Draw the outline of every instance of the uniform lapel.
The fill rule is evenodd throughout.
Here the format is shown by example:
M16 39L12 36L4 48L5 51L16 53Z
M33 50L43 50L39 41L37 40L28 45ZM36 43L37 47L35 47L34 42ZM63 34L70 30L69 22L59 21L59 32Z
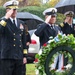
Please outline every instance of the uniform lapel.
M10 19L9 18L8 22L10 29L15 32L18 32L20 29L17 27L19 24L18 22L16 27L16 25L15 25L12 23Z
M72 24L72 29L75 30L75 24Z
M21 20L17 19L17 28L21 30L23 28L24 30L23 22Z
M52 29L51 28L48 24L48 30L50 34L49 36L55 36L55 31Z
M18 18L17 20L17 27L19 30L20 26L20 22Z
M59 28L58 27L54 25L54 30L56 31L55 34L56 36L58 34L59 30Z

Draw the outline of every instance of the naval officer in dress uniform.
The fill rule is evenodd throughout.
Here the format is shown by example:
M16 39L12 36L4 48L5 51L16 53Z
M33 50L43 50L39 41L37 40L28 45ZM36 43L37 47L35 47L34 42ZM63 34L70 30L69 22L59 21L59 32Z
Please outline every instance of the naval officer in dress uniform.
M45 19L45 23L43 23L39 26L35 32L35 35L39 37L40 41L40 46L42 46L47 42L49 41L49 37L51 36L55 37L60 31L60 27L59 26L55 24L56 20L56 16L57 10L56 8L50 8L46 9L43 13L43 16L44 14L46 21Z
M3 5L6 9L6 13L5 16L0 22L0 32L2 36L1 41L1 47L2 45L1 50L1 61L2 71L2 75L22 75L22 72L23 68L22 70L23 64L24 63L28 62L26 60L27 51L26 48L26 41L25 30L23 24L24 23L20 20L16 18L17 10L19 2L15 0L12 0L7 2Z
M64 17L65 15L65 19L63 23L60 23L61 30L64 32L62 33L67 35L70 34L74 34L75 37L74 30L75 32L75 25L73 24L73 20L74 12L72 11L67 11L66 13L65 11Z
M59 23L61 24L59 25L61 29L63 34L67 35L71 34L75 35L74 32L75 32L73 22L72 24L73 20L74 12L72 11L67 11L66 13L65 11L64 17L65 15L65 19L63 23ZM64 57L66 56L64 54L60 54L58 57L57 62L58 60L57 64L58 62L57 68L58 70L56 71L61 71L62 72L65 68L65 67L68 63L68 57ZM66 54L67 56L67 51Z
M73 34L75 37L75 24L73 24L73 22L74 12L72 11L67 11L66 13L65 11L64 17L65 15L65 19L63 23L59 23L61 24L59 25L63 33L63 34L70 35L68 34ZM62 69L63 66L63 69L65 69L65 67L68 63L68 57L65 57L64 55L60 58L62 58L62 60L59 59L59 60L62 65L62 66L61 65L59 69ZM67 56L67 51L66 54ZM63 58L64 58L65 59L63 59ZM62 64L62 63L63 63L64 64ZM59 65L60 65L60 64L59 63Z

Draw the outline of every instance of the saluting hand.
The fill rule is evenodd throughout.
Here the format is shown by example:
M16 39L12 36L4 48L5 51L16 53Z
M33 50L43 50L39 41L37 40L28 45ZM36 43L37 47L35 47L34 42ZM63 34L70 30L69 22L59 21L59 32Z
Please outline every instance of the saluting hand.
M70 19L69 17L65 19L65 23L68 23Z
M45 23L49 23L50 19L51 19L51 15L47 17L45 21Z
M8 10L5 16L6 19L10 18L13 12L13 9L9 10Z

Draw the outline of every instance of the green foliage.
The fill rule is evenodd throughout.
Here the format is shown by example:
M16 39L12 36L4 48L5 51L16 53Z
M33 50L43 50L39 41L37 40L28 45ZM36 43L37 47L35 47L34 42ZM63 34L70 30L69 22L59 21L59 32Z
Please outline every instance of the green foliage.
M43 19L44 21L45 19L45 18L42 13L43 13L44 10L51 7L51 6L46 3L46 4L39 6L29 6L20 8L18 11L25 12L29 12L33 14L37 15ZM55 23L60 24L62 22L63 22L64 17L63 14L58 13L57 16L57 22Z
M33 14L37 15L44 20L45 20L45 18L42 13L43 13L44 10L51 7L50 5L46 4L39 6L32 6L20 7L18 10L18 11L23 12L29 12ZM57 22L56 23L58 24L62 22L63 22L64 16L63 15L58 13L57 16ZM5 9L2 7L0 7L0 18L5 15Z
M65 17L63 14L57 13L57 22L55 23L59 24L63 22Z
M67 36L66 35L62 35L58 34L58 36L57 36L59 40L57 43L55 39L50 40L50 42L47 46L42 48L42 53L40 55L39 52L36 56L37 60L38 58L38 63L35 63L38 65L36 67L39 72L39 75L43 75L45 74L44 69L44 67L47 56L50 52L50 51L59 46L63 46L63 45L71 47L74 51L75 49L75 39L73 35L72 34ZM49 62L52 63L54 61ZM59 75L60 75L60 74L56 74ZM64 75L66 75L65 73ZM43 74L41 74L41 73L42 73ZM63 74L61 74L61 75L62 75Z
M43 19L44 19L44 17L42 13L46 8L46 7L39 6L41 7L37 6L26 6L28 7L23 7L18 10L18 11L25 12L29 12L33 14L37 15Z
M48 3L46 3L41 6L48 8L53 7Z
M0 18L4 16L5 12L5 9L2 7L0 7Z

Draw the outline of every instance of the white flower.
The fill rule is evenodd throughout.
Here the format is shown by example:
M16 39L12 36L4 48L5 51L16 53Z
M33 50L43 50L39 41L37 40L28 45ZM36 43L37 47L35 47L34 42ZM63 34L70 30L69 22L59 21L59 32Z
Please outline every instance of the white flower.
M71 64L67 64L65 67L67 68L65 69L71 69L72 67L72 65Z
M42 74L45 75L46 75L46 73Z
M39 75L39 70L37 69L35 70L36 74L37 75Z
M56 69L55 68L55 64L53 62L50 67L51 67L50 70Z
M40 55L42 54L42 49L39 49L41 50L37 53Z
M42 67L40 65L38 69L41 69Z
M53 38L53 36L50 36L49 39L52 40Z
M54 39L50 40L47 42L50 43L54 41Z
M66 71L59 69L58 69L54 72L64 73Z

